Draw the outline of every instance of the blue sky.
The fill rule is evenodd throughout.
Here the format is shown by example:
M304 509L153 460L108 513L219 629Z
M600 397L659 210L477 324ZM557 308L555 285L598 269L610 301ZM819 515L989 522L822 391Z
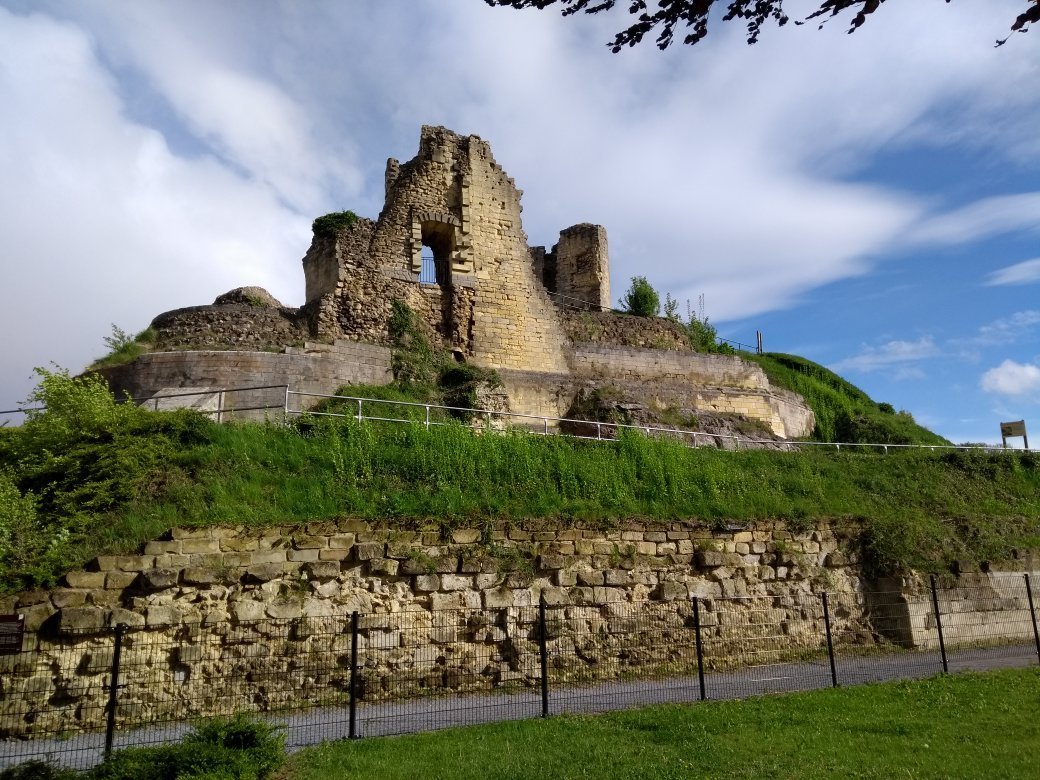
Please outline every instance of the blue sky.
M750 48L737 24L716 24L706 42L661 53L648 45L613 56L605 45L626 14L561 19L557 13L488 8L481 0L134 2L0 0L0 257L3 262L0 409L14 407L32 389L32 367L53 361L76 371L102 352L112 324L135 332L164 310L207 302L232 287L259 283L290 306L303 302L302 259L313 217L340 208L375 217L381 206L384 160L414 156L421 124L441 124L484 137L524 192L524 223L532 244L552 245L562 227L586 220L607 226L615 299L638 273L683 302L705 296L707 313L724 336L748 343L763 330L766 349L796 353L825 364L954 441L997 441L999 420L1038 420L1040 393L1040 30L993 48L1024 4L1019 0L891 3L851 37L841 17L825 26L771 28ZM788 3L793 15L813 4Z

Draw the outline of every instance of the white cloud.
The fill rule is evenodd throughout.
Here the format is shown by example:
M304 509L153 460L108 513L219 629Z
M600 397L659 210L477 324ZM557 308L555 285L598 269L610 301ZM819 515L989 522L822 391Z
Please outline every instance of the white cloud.
M976 335L962 343L972 346L1009 345L1030 334L1040 322L1040 311L1031 309L1012 313L1007 317L1001 318L979 327Z
M203 303L232 287L255 282L289 303L298 303L303 291L298 264L309 239L309 220L285 208L274 192L211 156L187 159L174 155L157 130L127 120L115 80L98 59L89 36L76 26L39 15L22 17L0 10L0 102L6 119L0 123L1 214L0 249L6 281L0 289L4 330L11 335L0 348L4 370L0 383L0 409L25 397L31 385L31 368L53 360L75 371L104 350L102 340L113 322L128 330L142 329L155 314L175 307Z
M836 371L850 370L868 372L891 367L898 366L897 376L902 379L919 378L918 369L906 364L938 356L939 352L932 337L924 336L915 341L893 340L878 346L867 346L857 355L846 358L834 364L831 368Z
M1002 268L989 274L986 282L987 286L1024 285L1040 282L1040 257Z
M984 391L1003 395L1018 396L1040 392L1040 366L1029 364L1023 364L1009 359L1004 361L998 366L983 373L980 384Z
M950 212L924 220L911 231L910 238L921 243L961 244L997 235L1026 230L1035 231L1040 229L1040 192L1023 193L986 198Z

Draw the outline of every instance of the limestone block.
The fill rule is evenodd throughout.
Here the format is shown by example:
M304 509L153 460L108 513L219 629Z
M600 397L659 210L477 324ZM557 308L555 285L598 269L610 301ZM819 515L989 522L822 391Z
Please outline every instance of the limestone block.
M110 626L123 625L129 627L139 628L146 625L146 620L145 616L137 612L123 608L118 607L111 609L110 618Z
M59 611L59 630L63 633L82 633L101 630L107 623L107 614L105 610L94 607L70 607Z
M347 559L350 554L350 548L346 549L325 549L319 551L319 561L341 562Z
M378 542L368 542L357 544L355 548L357 560L365 561L383 557L385 548L385 544Z
M297 550L310 549L320 549L328 546L328 541L326 537L316 536L293 536L293 545Z
M304 549L292 549L287 551L287 559L291 562L314 562L319 560L319 549L315 548L306 548Z
M264 550L262 549L257 551L250 553L250 559L254 565L276 564L282 563L287 561L287 551L283 549L272 549Z
M445 574L440 576L441 584L441 589L445 591L458 591L470 589L474 587L474 578L469 576L456 575L450 574Z
M244 581L248 583L266 583L279 578L284 574L284 566L280 563L260 563L249 567L245 572Z
M59 588L52 591L51 600L54 606L59 609L67 607L74 607L83 606L86 602L86 598L88 591L83 590Z
M436 574L420 574L415 577L415 590L422 592L430 592L437 591L441 589L440 577Z
M341 567L337 561L313 561L308 563L302 568L309 578L323 581L332 579L338 577L340 572Z
M570 562L566 556L554 553L545 553L538 556L538 565L541 570L551 570L562 569L568 566Z
M173 606L151 606L147 608L146 619L146 625L149 627L159 627L172 625L178 623L181 619L181 613L179 609Z
M262 619L266 616L266 610L265 606L262 602L251 600L243 600L235 603L232 609L232 613L236 621L241 622L250 622Z
M181 574L181 580L183 584L191 586L207 586L212 585L221 581L221 576L219 572L213 569L201 567L190 567L183 570Z
M279 601L268 604L266 608L266 615L271 618L276 619L295 619L303 616L302 601L290 601Z
M576 585L578 581L578 576L576 572L570 570L560 569L555 572L554 579L557 585L561 587L571 587Z
M162 590L176 586L179 578L179 572L173 569L157 568L151 568L140 572L137 578L137 582L140 588L145 591L155 591Z
M369 560L368 565L370 573L374 575L378 575L395 576L398 572L400 562L391 558L374 558Z
M695 555L695 559L699 568L715 568L723 566L725 562L725 554L715 550L698 550Z
M481 534L480 529L456 529L451 532L452 540L457 544L472 544L480 540Z
M104 588L105 574L102 572L73 571L66 574L64 579L67 585L71 588L83 588L87 589L100 588Z
M678 600L684 600L688 598L689 592L686 583L667 581L659 584L653 593L653 597L659 601L670 602Z

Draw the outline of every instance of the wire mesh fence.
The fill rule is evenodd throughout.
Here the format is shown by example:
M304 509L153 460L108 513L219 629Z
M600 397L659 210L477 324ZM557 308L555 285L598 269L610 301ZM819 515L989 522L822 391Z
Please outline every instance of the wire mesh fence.
M283 728L290 749L335 739L377 736L573 712L600 712L658 703L721 699L931 675L946 671L1034 665L1040 660L1040 639L1030 577L987 575L956 588L939 588L934 580L924 588L885 592L779 592L773 595L620 600L609 589L576 588L560 603L486 605L434 610L418 599L396 611L173 625L163 629L118 627L110 631L70 631L60 636L26 635L22 650L0 655L0 768L32 758L50 758L70 767L89 767L113 749L177 741L202 717L252 712Z

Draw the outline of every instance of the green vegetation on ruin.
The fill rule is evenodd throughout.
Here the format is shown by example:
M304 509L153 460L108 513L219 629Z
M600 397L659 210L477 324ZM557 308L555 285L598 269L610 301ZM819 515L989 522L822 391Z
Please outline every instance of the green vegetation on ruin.
M780 353L741 353L742 358L757 363L765 372L772 385L798 393L815 413L817 424L810 438L815 441L891 444L949 445L949 441L917 424L908 412L895 410L890 404L874 402L866 393L823 366L801 357Z
M690 705L672 705L590 717L567 716L502 723L387 739L332 742L294 754L282 776L286 780L332 780L354 777L377 779L435 777L523 780L527 778L636 778L644 780L675 778L1035 778L1036 756L1040 746L1040 724L1032 715L1040 693L1040 671L1032 669L938 677L933 679Z
M133 335L112 324L112 334L102 339L109 350L107 354L95 360L89 368L94 369L110 367L131 362L141 355L151 350L157 337L156 331L152 327L147 328L136 335Z
M312 232L317 237L325 237L334 238L341 230L352 227L358 222L358 215L352 211L346 210L345 211L333 212L316 218L312 224Z
M1019 548L1040 546L1040 458L1031 453L989 453L980 451L818 452L720 451L627 435L612 443L525 434L477 435L465 423L444 418L428 430L421 419L411 425L312 416L261 424L218 424L192 411L152 412L116 402L99 377L41 371L41 383L31 401L45 404L48 411L31 413L23 427L0 429L0 587L7 590L48 584L100 553L132 550L174 525L246 524L259 526L350 516L392 520L403 527L433 523L444 527L530 520L609 527L627 518L679 520L719 527L781 518L797 529L823 520L862 527L867 560L875 569L911 568L942 573L956 560L1006 560Z

